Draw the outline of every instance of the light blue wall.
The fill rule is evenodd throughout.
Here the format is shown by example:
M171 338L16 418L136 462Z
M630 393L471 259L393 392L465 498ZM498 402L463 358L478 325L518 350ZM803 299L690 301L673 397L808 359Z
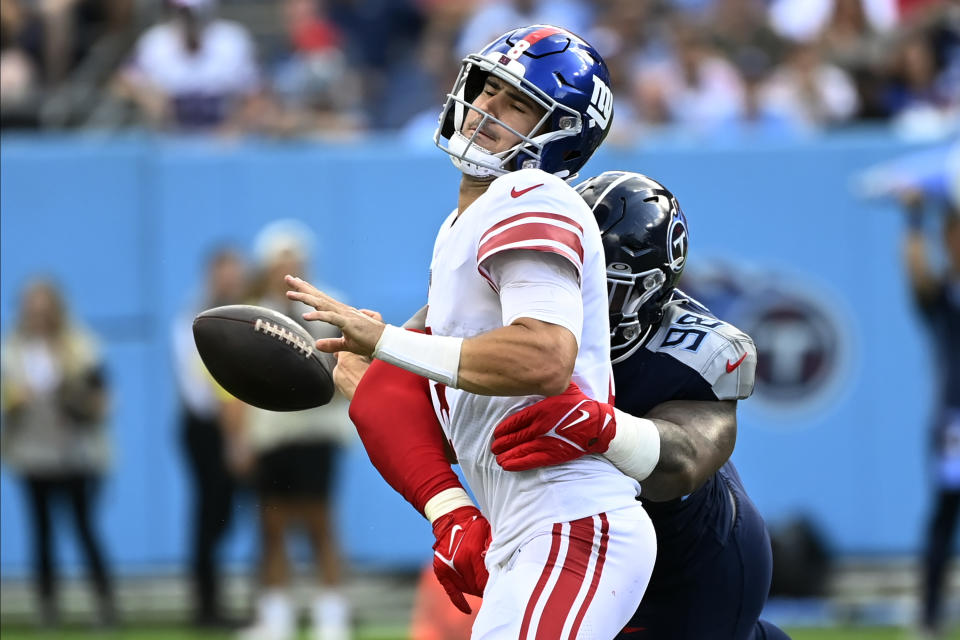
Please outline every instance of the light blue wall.
M102 494L101 522L113 560L127 572L181 566L186 550L187 494L176 429L175 400L167 342L169 324L194 290L209 246L228 239L247 246L262 224L277 217L297 217L309 222L321 238L313 273L349 295L354 304L381 310L389 321L401 321L425 302L428 261L436 228L456 201L457 173L435 149L409 150L389 141L347 147L283 144L78 137L74 138L5 138L1 147L0 322L9 329L19 284L36 271L52 273L64 284L79 316L104 336L114 391L117 464ZM742 403L736 461L757 505L772 522L799 512L812 514L837 550L847 553L900 553L915 549L927 500L922 448L931 395L926 344L910 307L898 259L900 220L891 205L863 203L849 189L853 172L909 150L906 146L874 133L817 142L703 147L679 143L605 152L591 162L584 175L619 168L643 171L667 184L682 202L691 226L691 268L712 257L766 274L791 278L831 303L844 335L845 365L836 390L816 405L791 414L751 400ZM416 563L430 556L428 526L379 479L359 447L351 449L340 471L340 532L354 562L395 565ZM5 574L24 571L30 556L19 486L5 470L0 485L0 566ZM231 561L248 562L253 555L250 504L238 513L246 525L231 541ZM66 544L61 551L72 562L75 549Z

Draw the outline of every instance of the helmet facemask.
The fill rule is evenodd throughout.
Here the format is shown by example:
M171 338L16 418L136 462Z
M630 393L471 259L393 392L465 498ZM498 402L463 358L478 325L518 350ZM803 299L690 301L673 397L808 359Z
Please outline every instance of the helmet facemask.
M629 273L629 266L621 263L612 263L607 267L608 304L610 311L611 343L611 362L617 363L631 356L645 341L652 326L659 321L661 312L660 306L654 303L662 296L658 295L667 279L662 270L658 268L639 273Z
M498 176L522 168L540 168L543 149L550 142L578 134L582 127L582 119L579 113L559 103L522 77L525 68L513 59L506 64L499 63L500 54L492 54L496 61L474 54L466 56L452 91L447 98L434 139L438 147L450 155L454 165L467 175L481 178ZM487 78L491 74L518 90L545 112L530 132L520 132L473 104L482 91ZM520 138L517 143L504 151L492 153L481 146L477 139L479 131L494 124ZM475 131L468 137L461 132L470 110L481 115L481 119ZM570 178L568 170L557 173L560 178Z

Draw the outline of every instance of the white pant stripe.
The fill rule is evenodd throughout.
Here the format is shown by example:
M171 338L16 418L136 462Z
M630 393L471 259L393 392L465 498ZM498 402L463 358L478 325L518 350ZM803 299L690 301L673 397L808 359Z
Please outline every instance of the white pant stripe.
M562 523L559 535L559 548L557 558L551 572L549 579L540 595L531 618L530 626L525 640L536 640L540 620L544 609L555 586L561 574L565 562L569 544L569 535L570 527L569 523Z
M561 638L569 638L573 624L586 598L588 592L593 581L599 555L599 551L601 536L601 522L599 516L593 516L592 519L594 527L592 544L584 579L581 585L578 593L569 612L561 634Z

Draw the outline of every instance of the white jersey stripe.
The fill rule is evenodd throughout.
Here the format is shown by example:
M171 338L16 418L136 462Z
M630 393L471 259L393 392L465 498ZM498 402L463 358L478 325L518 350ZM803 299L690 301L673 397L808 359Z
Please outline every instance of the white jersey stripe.
M535 249L548 247L553 251L561 254L569 259L580 272L582 267L582 263L578 255L569 247L562 243L550 240L543 239L541 240L525 240L498 246L479 257L478 263L482 263L492 256L503 251L515 249Z
M482 246L492 238L510 229L521 225L534 223L541 224L545 224L561 228L576 234L581 242L583 242L583 234L580 227L571 223L566 223L562 221L535 215L528 216L505 225L492 229L482 236L479 242L479 246Z

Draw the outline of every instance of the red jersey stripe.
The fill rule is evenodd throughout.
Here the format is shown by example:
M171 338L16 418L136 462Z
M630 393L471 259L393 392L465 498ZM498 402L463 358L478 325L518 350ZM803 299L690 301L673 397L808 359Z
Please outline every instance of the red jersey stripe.
M503 231L490 238L479 247L478 254L478 263L482 263L488 257L509 245L513 248L528 248L524 245L551 245L550 241L560 244L570 249L572 254L576 255L580 263L575 265L579 271L583 261L584 253L581 239L579 235L564 228L550 224L530 222ZM525 246L512 246L521 243Z
M598 554L591 584L585 598L580 607L571 629L570 638L575 639L583 619L597 590L605 560L608 540L609 524L607 517L605 513L600 513L599 517L601 521L601 533Z
M537 640L558 640L568 619L573 612L573 606L587 575L594 543L595 531L593 516L570 522L570 529L568 547L560 575L552 590L540 617L540 621L537 630Z
M533 612L556 564L557 559L561 542L561 536L562 526L559 522L553 525L551 547L545 567L531 596L525 611L519 635L519 639L524 639L528 632Z

